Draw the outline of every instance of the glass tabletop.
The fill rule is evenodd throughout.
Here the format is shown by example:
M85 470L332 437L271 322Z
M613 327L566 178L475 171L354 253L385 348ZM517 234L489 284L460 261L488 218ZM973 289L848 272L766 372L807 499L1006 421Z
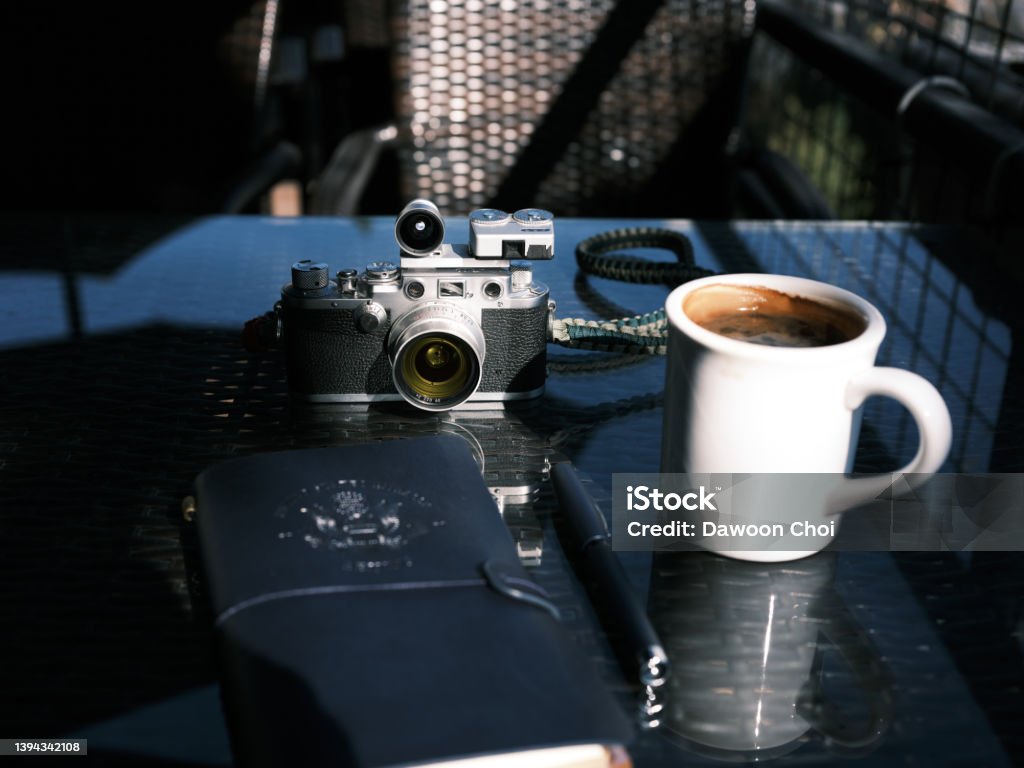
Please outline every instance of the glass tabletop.
M3 714L14 735L110 734L111 749L174 761L224 762L224 739L147 738L148 747L125 747L126 717L203 689L216 681L197 571L196 535L179 510L196 474L218 460L257 452L441 432L466 438L533 575L555 598L580 644L627 706L636 693L619 671L609 638L564 553L562 524L547 473L553 459L571 458L607 514L613 473L658 471L664 362L549 348L549 373L544 397L502 409L426 414L398 408L291 408L280 355L246 352L239 340L242 323L271 309L296 260L326 261L333 271L396 255L391 218L293 219L218 217L194 220L40 217L0 220L0 519L7 609L6 657L13 660ZM662 637L676 669L661 727L640 735L631 750L639 766L692 765L772 759L779 764L830 764L837 756L864 757L870 764L1001 765L1021 760L1023 558L1017 553L826 552L806 560L775 566L741 563L701 554L622 553L622 562ZM825 280L857 292L879 306L890 328L878 362L920 372L940 389L953 414L954 444L944 470L955 472L1020 472L1022 439L1019 283L994 267L963 230L902 224L557 220L555 260L534 263L535 277L549 286L560 317L601 318L660 308L669 289L581 276L572 255L577 241L621 226L660 226L687 233L698 264L715 270L780 272ZM916 446L915 426L897 405L877 398L867 404L856 468L881 472L906 463ZM465 242L465 220L451 220L448 241Z

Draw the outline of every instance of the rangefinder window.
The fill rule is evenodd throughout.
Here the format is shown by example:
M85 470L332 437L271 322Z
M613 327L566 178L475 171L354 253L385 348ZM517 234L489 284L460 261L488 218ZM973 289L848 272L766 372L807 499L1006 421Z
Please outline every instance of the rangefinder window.
M443 280L438 282L438 294L439 298L461 298L465 296L465 284L460 281L447 281Z

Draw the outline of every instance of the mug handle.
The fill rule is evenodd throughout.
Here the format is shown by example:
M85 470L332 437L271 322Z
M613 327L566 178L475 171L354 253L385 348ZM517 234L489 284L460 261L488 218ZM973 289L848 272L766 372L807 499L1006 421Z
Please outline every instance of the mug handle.
M887 731L893 719L894 711L890 677L884 659L869 634L865 632L838 596L833 591L825 602L826 610L812 608L809 614L822 623L820 630L838 651L858 681L869 707L865 721L852 727L845 723L841 712L826 702L820 675L815 675L800 692L797 708L801 715L823 735L830 750L852 757L869 752Z
M845 404L851 411L859 408L869 396L878 395L890 397L901 403L913 416L919 432L919 446L913 460L893 473L910 476L905 478L911 488L918 486L938 470L949 453L952 437L952 425L949 410L940 393L931 383L916 373L893 367L873 367L856 374L847 385ZM875 498L892 485L892 472L879 475L845 479L829 499L830 513L837 514Z

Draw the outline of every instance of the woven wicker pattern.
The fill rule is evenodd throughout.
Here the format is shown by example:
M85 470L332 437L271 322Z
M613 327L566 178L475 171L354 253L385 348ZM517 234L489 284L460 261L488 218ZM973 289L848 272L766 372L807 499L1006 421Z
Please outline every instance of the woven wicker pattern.
M490 3L455 0L413 0L396 11L394 22L399 123L408 133L401 159L406 197L430 197L447 213L458 213L487 204L601 28L613 6L613 1L538 0L522 3ZM655 15L561 159L549 172L536 198L528 202L565 215L584 213L611 190L625 196L652 176L685 127L705 103L725 67L732 50L753 25L753 3L740 0L668 0Z

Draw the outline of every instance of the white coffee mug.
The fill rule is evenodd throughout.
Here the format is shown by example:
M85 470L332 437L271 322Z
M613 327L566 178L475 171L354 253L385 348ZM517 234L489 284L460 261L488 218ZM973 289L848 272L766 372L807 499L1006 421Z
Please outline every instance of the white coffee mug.
M765 521L800 520L810 525L828 525L845 510L876 497L890 485L893 476L843 478L852 468L859 432L862 403L871 395L891 396L907 408L917 423L920 441L915 457L905 466L892 471L910 476L917 484L939 469L950 449L952 426L947 406L934 386L917 374L900 369L875 366L875 359L886 332L885 319L873 305L853 293L829 284L791 276L759 274L730 274L693 280L673 290L665 302L670 331L667 362L661 462L661 473L719 474L756 473L760 476L737 485L733 508L743 508L747 516L760 513ZM864 327L855 337L825 346L801 347L762 345L726 336L698 325L683 308L695 292L717 285L761 288L823 304L860 318ZM782 561L810 555L828 545L832 536L817 536L807 542L807 549L735 549L728 537L708 536L698 541L706 549L750 561ZM771 473L824 473L819 489L798 500L774 497Z

